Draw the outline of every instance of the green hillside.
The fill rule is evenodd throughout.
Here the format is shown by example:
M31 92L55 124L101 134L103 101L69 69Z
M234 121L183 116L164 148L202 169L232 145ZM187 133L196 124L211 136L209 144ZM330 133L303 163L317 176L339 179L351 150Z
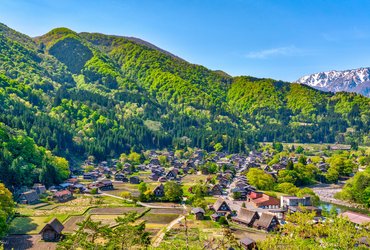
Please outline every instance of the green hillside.
M94 155L99 159L109 158L131 150L158 148L179 148L190 146L213 150L213 145L220 142L228 152L241 152L251 148L259 141L350 143L370 144L369 132L370 124L370 99L351 93L324 93L306 86L273 80L248 77L232 77L220 71L213 71L199 65L191 64L167 52L139 39L91 33L77 33L65 28L55 29L40 37L32 39L0 24L0 121L10 127L24 130L38 145L43 146L58 155L73 159Z

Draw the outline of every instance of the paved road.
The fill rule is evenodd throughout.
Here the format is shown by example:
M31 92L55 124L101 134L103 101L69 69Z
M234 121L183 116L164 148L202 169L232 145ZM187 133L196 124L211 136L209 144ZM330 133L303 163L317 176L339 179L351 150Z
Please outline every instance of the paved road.
M152 243L153 247L158 247L162 241L166 233L172 229L172 227L179 223L179 222L185 218L185 216L180 216L174 220L169 224L168 225L164 230L160 231L155 239L156 240Z

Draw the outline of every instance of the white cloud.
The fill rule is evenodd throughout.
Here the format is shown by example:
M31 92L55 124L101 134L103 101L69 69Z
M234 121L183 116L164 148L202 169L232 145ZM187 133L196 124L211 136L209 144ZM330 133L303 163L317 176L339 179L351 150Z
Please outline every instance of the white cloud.
M287 47L282 47L267 49L258 51L254 51L250 52L246 55L247 58L260 59L264 59L272 57L281 56L289 56L302 55L303 53L303 51L302 50L297 48L294 46L289 46Z

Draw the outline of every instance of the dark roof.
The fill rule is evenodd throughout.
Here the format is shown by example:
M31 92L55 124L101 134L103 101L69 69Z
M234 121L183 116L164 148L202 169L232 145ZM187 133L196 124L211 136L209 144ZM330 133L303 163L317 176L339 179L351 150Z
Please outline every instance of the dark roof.
M160 190L164 190L164 185L162 184L160 184L156 186L153 190L153 191Z
M239 213L238 211L238 216L233 219L239 221L240 221L248 224L252 222L253 217L257 214L257 219L259 218L258 213L254 211L251 211L245 208L240 208Z
M356 224L362 225L360 224L370 223L370 217L366 215L350 211L348 211L341 213L339 216L346 218L352 222Z
M205 212L203 208L195 207L197 208L193 208L192 211L192 213L196 214L199 213L203 213L204 215Z
M214 210L217 211L218 211L222 204L225 203L226 203L226 204L228 207L230 211L231 211L230 207L225 200L221 197L220 196L213 206Z
M276 218L275 215L270 214L266 213L262 213L262 214L258 220L256 221L256 225L264 228L268 228L270 225L274 217Z
M55 231L60 234L64 228L63 224L56 218L52 219L49 223L47 223L44 227L40 232L40 234L43 233L44 230L48 227L50 227Z
M257 243L252 239L247 237L240 239L240 243L243 245L248 246L252 244L253 244Z
M24 196L27 201L35 201L39 199L39 197L36 191L35 190L32 190L25 192L20 195Z

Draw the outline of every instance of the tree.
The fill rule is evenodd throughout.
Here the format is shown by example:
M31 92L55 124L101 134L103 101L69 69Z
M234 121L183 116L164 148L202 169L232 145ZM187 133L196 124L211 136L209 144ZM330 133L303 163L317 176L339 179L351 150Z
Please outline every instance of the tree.
M193 207L199 207L204 209L205 211L206 209L208 204L204 198L195 198L197 199L193 199L192 204Z
M171 181L164 183L164 188L165 196L166 200L171 201L181 201L183 196L183 190L181 184Z
M358 246L359 242L362 237L370 237L365 227L357 228L355 224L354 224L341 217L332 217L323 222L317 223L312 223L316 213L305 213L295 213L287 215L286 219L289 223L284 224L280 229L278 233L274 235L270 235L266 240L258 243L258 249L264 250L271 249L317 249L366 249L366 247Z
M307 165L307 160L305 156L301 155L299 158L298 162L302 164L303 165Z
M3 183L0 183L0 237L4 236L8 230L9 224L7 223L7 219L14 214L14 203L13 198L11 192L7 189Z
M131 193L126 191L124 191L120 193L120 196L126 199L130 199L131 197Z
M145 182L141 182L138 186L138 189L140 193L143 193L147 191L148 189L147 184Z
M302 146L298 146L296 150L294 151L298 154L302 154L304 152L304 148Z
M235 200L239 200L241 197L241 193L239 192L233 192L233 197Z
M223 148L223 145L220 143L216 143L214 146L214 150L217 152L221 152Z
M293 170L294 169L294 165L292 160L289 160L287 165L286 170Z
M145 231L145 221L138 224L134 223L138 216L136 213L127 213L122 216L117 218L115 227L109 227L108 225L104 225L100 222L93 222L90 217L78 224L79 228L71 235L67 235L65 239L58 243L58 248L67 250L78 249L133 249L145 248L150 244L149 233Z
M218 221L219 224L223 226L226 226L226 228L229 224L225 216L221 216Z
M297 193L296 191L296 196L299 197L307 196L307 195L311 197L312 204L315 206L319 205L320 200L318 196L313 192L313 190L307 187L303 188L301 188Z
M284 148L282 144L283 143L278 142L274 142L273 144L273 148L278 152L282 152Z
M257 168L252 168L248 171L247 176L247 178L250 184L255 187L262 190L273 190L273 189L275 182L274 178L270 175L266 173L262 170Z
M289 183L285 182L283 183L278 184L276 190L283 193L291 195L295 195L301 190L292 183Z
M140 164L141 156L140 154L135 152L131 152L128 156L127 159L133 164Z

